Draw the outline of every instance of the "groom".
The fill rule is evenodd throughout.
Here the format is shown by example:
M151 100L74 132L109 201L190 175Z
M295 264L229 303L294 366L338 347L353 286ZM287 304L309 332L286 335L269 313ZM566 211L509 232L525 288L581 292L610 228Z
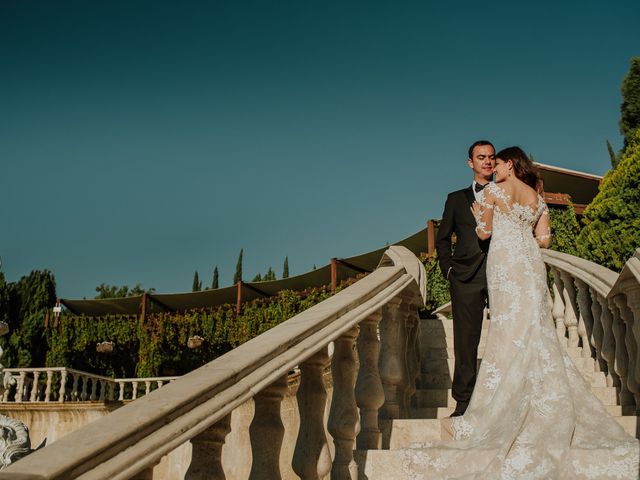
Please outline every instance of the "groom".
M447 198L441 222L438 231L436 245L440 268L444 276L449 280L453 318L455 363L452 390L452 394L457 403L451 417L463 415L467 408L475 385L477 365L477 352L482 328L483 312L487 299L487 283L485 270L489 241L480 241L475 231L476 222L471 211L471 204L478 199L479 192L491 181L495 162L495 149L489 141L479 140L472 144L469 149L467 162L474 175L472 186L450 193ZM455 248L452 254L452 234L456 234Z

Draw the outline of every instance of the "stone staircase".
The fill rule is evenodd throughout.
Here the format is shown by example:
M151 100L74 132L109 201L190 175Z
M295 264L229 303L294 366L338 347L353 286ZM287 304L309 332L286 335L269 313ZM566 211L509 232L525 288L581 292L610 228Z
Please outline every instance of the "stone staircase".
M381 420L380 427L383 434L383 450L356 451L360 465L366 465L365 471L358 476L362 479L371 479L392 478L399 471L398 458L389 451L403 448L422 443L442 440L440 419L447 417L453 412L456 404L451 392L454 364L452 320L447 318L421 319L420 339L421 371L409 419ZM607 410L623 427L630 434L638 438L638 428L634 405L620 405L617 389L607 385L606 375L593 358L584 356L581 347L567 349L574 362L590 385L594 394L605 406ZM490 321L484 320L478 355L480 365Z

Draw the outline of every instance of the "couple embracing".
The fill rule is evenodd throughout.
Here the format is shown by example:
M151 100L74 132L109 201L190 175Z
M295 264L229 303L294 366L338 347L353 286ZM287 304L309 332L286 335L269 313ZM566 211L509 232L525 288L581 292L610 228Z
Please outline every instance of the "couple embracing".
M489 141L477 141L470 148L467 162L474 175L473 185L448 195L437 239L437 249L442 272L449 279L453 314L455 364L453 380L453 396L457 403L453 416L441 420L443 433L451 440L416 445L399 451L405 479L638 479L640 446L607 412L559 343L549 305L546 270L540 250L550 245L549 211L537 190L539 182L534 165L519 147L509 147L497 153ZM477 352L482 326L484 306L489 304L491 321L482 362L477 370ZM455 233L456 245L452 253L452 237Z

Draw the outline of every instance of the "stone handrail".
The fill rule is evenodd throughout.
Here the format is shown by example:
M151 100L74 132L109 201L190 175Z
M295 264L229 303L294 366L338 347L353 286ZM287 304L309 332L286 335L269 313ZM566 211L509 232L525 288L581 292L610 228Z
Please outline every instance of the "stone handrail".
M179 377L121 378L114 378L102 376L66 367L48 367L44 368L4 368L4 376L11 375L9 386L0 397L0 403L27 403L72 402L97 401L101 402L134 400L174 380Z
M284 432L279 405L286 392L287 373L298 365L302 374L297 396L300 419L300 428L291 465L300 478L321 479L331 472L331 478L357 478L353 450L382 448L378 417L389 419L407 417L419 373L418 338L418 308L424 304L424 272L418 259L404 247L389 247L378 269L349 287L200 368L155 391L68 435L0 472L0 479L16 478L18 474L36 476L41 479L111 479L150 478L150 470L168 453L185 442L192 443L191 463L185 478L194 479L226 478L221 463L221 450L230 428L230 412L252 398L255 403L255 414L249 430L252 460L250 479L280 479L279 460ZM327 396L322 376L330 361L334 391L328 421L323 420ZM330 458L326 431L330 432L335 448L334 459ZM327 351L332 341L334 349L331 359Z

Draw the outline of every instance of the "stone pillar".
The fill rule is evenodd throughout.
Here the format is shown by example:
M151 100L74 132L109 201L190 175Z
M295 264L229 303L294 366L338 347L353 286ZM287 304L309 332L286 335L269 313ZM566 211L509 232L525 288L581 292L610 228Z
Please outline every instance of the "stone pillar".
M358 411L354 392L357 370L357 360L355 340L358 335L359 328L356 326L345 333L334 342L335 348L332 360L333 391L331 408L328 423L328 429L333 438L335 449L335 454L331 472L331 480L356 480L358 476L357 466L353 457L353 450L358 427Z
M602 356L607 364L607 369L612 379L612 386L617 387L621 386L620 380L616 371L615 364L615 339L613 333L613 318L606 299L598 293L597 299L601 309L601 321L603 328Z
M226 436L231 430L230 424L231 416L231 412L215 424L196 436L190 440L192 448L191 462L185 475L184 480L223 480L226 478L222 467L221 455Z
M414 295L408 294L403 298L407 303L409 311L406 321L407 343L407 356L406 360L407 370L407 383L405 391L407 408L407 418L411 417L411 410L417 389L416 385L420 374L419 321L418 306L414 301Z
M636 341L636 345L640 345L640 284L636 283L635 284L623 286L626 295L627 301L633 320L632 332ZM636 365L635 378L636 382L640 384L640 349L638 347L635 365Z
M379 309L360 323L360 333L357 344L358 354L360 365L355 388L357 404L360 410L360 432L356 440L357 450L381 449L381 433L378 423L378 411L384 403L384 392L380 375L378 370L380 350L380 341L378 337L378 328L382 315Z
M614 364L615 370L621 382L621 386L619 399L621 405L629 405L633 403L633 398L628 387L628 355L625 343L625 326L620 316L618 309L614 303L613 299L609 298L608 303L609 309L612 315L612 328L615 341L615 362Z
M640 409L640 386L636 380L636 369L638 368L636 364L637 352L637 344L632 329L634 321L633 316L627 305L626 297L620 294L613 297L613 301L619 313L620 318L624 325L624 342L627 354L627 369L626 384L628 389L635 399L636 410Z
M571 275L565 271L561 271L561 277L563 284L563 298L565 306L564 318L564 322L567 328L568 336L568 347L573 348L578 347L579 343L578 328L578 316L576 310L576 296Z
M589 287L589 293L591 297L591 311L593 322L593 331L592 335L593 339L593 344L595 348L596 358L600 368L605 374L607 386L612 387L613 385L613 380L608 370L608 367L606 362L602 355L603 342L604 332L602 322L602 309L600 304L597 299L598 297L597 291L593 287Z
M575 282L577 293L576 297L579 311L578 328L578 335L580 336L582 345L582 357L593 357L593 318L591 312L591 298L589 294L588 287L586 283L576 277Z
M563 284L560 272L560 270L555 267L550 267L553 274L553 303L552 314L556 327L556 333L562 345L567 345L566 332L566 328L564 320L565 311L565 307L563 299Z
M281 402L287 391L288 382L286 373L254 396L255 412L250 428L250 433L252 452L252 465L249 480L275 480L281 478L279 463L280 453L284 435L284 427L281 416Z
M324 372L329 363L328 348L324 346L321 350L300 365L301 375L300 385L296 395L300 419L300 426L292 462L293 471L303 480L320 480L325 478L331 470L331 458L324 425L324 415L327 397L327 393L324 383Z
M400 322L400 316L399 307L402 301L400 297L396 296L389 301L382 309L382 319L380 325L380 334L381 348L379 369L385 396L385 401L380 411L380 419L401 419L401 407L399 397L403 393L402 388L405 370L405 340L401 335L400 323L404 324L404 321Z
M33 378L32 389L31 389L29 401L31 402L35 402L39 401L38 395L39 385L39 380L40 372L38 371L34 371L33 374Z

